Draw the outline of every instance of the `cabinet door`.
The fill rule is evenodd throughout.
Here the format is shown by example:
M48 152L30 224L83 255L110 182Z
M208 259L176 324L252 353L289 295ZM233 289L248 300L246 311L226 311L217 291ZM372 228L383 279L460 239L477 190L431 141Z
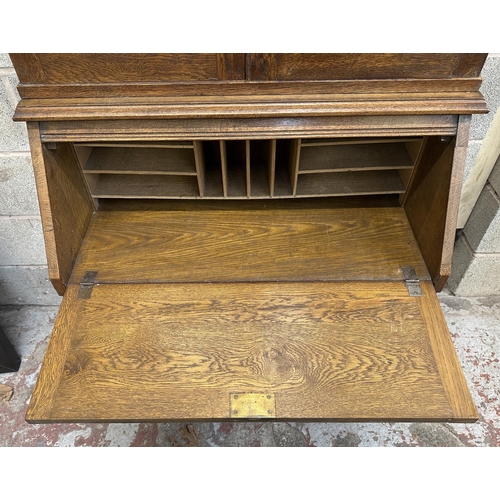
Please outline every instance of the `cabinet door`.
M227 54L204 53L200 54L9 54L20 80L18 87L19 94L24 100L34 98L38 99L83 98L87 104L95 104L94 99L111 99L111 102L123 102L127 107L134 102L126 101L130 98L144 100L151 98L193 95L200 96L220 93L222 89L220 84L227 81L245 80L246 54Z
M418 420L475 421L477 416L435 293L403 208L337 208L271 209L266 202L258 209L243 210L190 206L146 210L143 202L109 210L104 206L94 215L61 307L42 369L26 416L29 422L215 420L255 418L340 420Z
M59 54L10 54L21 83L21 88L26 85L58 86L84 84L110 84L117 85L135 83L143 83L147 84L173 82L195 82L225 80L243 80L245 76L245 54L221 54L211 53L189 54Z
M249 80L273 81L344 80L405 79L442 79L472 77L478 77L486 54L341 54L327 54L323 53L315 54L280 53L276 54L248 54Z

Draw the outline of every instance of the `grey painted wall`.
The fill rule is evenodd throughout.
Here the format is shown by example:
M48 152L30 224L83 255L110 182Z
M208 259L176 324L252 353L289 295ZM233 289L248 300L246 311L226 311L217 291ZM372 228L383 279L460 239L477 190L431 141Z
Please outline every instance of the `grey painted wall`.
M0 304L22 304L55 305L60 304L60 298L53 289L49 279L37 198L25 123L13 123L12 117L19 98L16 88L18 81L10 60L7 54L0 54Z

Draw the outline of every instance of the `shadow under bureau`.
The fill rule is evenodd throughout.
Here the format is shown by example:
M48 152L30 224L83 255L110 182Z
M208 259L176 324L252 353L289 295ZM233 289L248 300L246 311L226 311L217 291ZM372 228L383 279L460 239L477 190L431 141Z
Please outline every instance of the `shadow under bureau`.
M22 98L14 119L27 120L51 280L64 297L26 419L31 422L138 421L254 419L474 421L478 418L436 296L449 275L471 113L487 112L479 87L485 54L12 54Z

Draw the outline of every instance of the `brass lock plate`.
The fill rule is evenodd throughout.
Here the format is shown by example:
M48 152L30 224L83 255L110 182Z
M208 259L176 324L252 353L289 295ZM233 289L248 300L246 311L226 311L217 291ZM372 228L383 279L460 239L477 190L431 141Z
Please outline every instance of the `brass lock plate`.
M230 393L230 418L276 418L275 395L271 393Z

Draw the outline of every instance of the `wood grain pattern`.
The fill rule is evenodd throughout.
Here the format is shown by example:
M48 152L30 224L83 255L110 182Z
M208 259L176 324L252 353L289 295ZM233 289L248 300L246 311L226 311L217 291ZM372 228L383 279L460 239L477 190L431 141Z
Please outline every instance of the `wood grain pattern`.
M451 115L434 116L424 115L422 116L378 116L286 118L221 119L163 120L113 120L44 122L40 124L43 142L129 141L148 140L182 140L261 139L339 137L365 136L363 137L433 135L456 135L458 118Z
M381 94L335 94L319 100L314 96L294 96L286 97L280 96L277 88L277 96L269 96L257 99L253 96L240 96L217 99L212 97L196 98L167 98L87 99L89 98L58 100L21 100L16 109L14 121L56 121L69 120L145 119L228 118L275 117L340 116L376 116L433 115L486 113L487 109L481 93L460 95L448 94L443 95Z
M32 161L33 165L39 205L43 229L45 248L47 259L49 277L54 287L59 295L63 295L65 290L65 284L60 271L58 262L52 210L50 203L49 187L43 158L42 145L40 139L38 123L28 123L27 126Z
M72 283L79 283L86 270L99 270L98 283L177 282L274 281L297 281L367 279L401 280L400 268L412 265L421 278L429 276L402 208L342 209L308 209L298 210L274 209L270 200L267 209L259 210L245 209L211 210L210 208L181 211L98 211L93 218L72 276Z
M436 138L428 138L407 192L407 197L404 203L404 207L425 261L437 290L441 290L446 282L451 270L451 261L455 236L458 205L461 186L465 157L465 151L463 147L456 147L456 139L446 143ZM463 145L463 137L468 135L469 117L464 117L461 121L461 132L458 137Z
M459 122L454 153L450 182L448 202L446 209L446 215L440 266L439 275L436 279L436 291L440 292L444 287L451 273L452 261L457 226L460 197L463 181L463 176L465 167L469 136L471 119L471 115L464 115L459 117Z
M447 78L451 76L468 77L479 76L480 70L486 58L486 54L364 54L357 53L330 54L309 54L277 54L275 60L275 70L278 80L333 80L378 79L385 78L389 79L412 78L416 79L425 78Z
M331 81L293 81L289 82L263 81L195 81L178 83L174 82L122 82L118 83L74 85L70 84L33 84L22 81L18 86L19 93L24 100L33 99L103 98L158 97L170 96L175 97L196 97L202 95L219 96L254 96L265 97L271 95L314 95L320 97L329 94L351 93L368 94L404 94L409 92L422 94L449 93L448 98L477 99L482 80L480 77L455 78L415 79L382 79ZM219 78L225 74L220 72L220 66L218 72Z
M426 324L431 345L448 399L453 412L453 416L456 421L466 421L470 419L477 419L477 413L464 377L450 334L446 335L447 326L436 297L433 293L431 282L422 282L423 297L418 299L420 311Z
M78 294L79 286L68 286L60 307L43 363L43 370L39 375L37 381L37 386L43 389L35 391L32 395L26 416L27 421L31 419L31 415L49 414L53 404L58 385L66 360L67 352L71 342L71 336L78 321L78 317L75 313L74 304Z
M246 59L245 54L237 54L217 53L217 60L218 76L219 80L245 80L246 76Z
M247 64L248 68L247 73L247 79L254 81L273 81L277 79L277 54L260 54L247 54Z
M12 60L21 81L31 83L59 84L63 83L72 84L99 84L129 82L147 82L217 80L218 76L217 59L216 54L142 54L138 53L118 54L83 54L57 53L45 54L12 54Z
M431 286L423 288L427 296L422 299L408 296L404 283L362 282L343 283L278 283L145 285L97 285L89 300L76 300L76 285L68 290L27 416L29 422L60 421L115 421L224 420L229 418L228 396L235 392L268 392L276 394L276 418L281 419L377 420L445 420L474 421L477 417L467 398L467 389L461 377L454 377L460 370L448 358L455 353L440 346L450 340L445 323L429 318L433 313L442 314ZM419 308L420 301L426 301L424 317ZM429 320L432 324L432 333L427 332Z
M333 171L379 170L391 169L412 168L413 163L403 143L376 143L372 144L340 145L334 145L300 148L299 173L314 173Z
M324 54L12 54L12 60L20 79L19 90L22 100L16 113L16 119L32 120L91 119L105 119L117 116L124 118L174 116L180 119L186 112L192 117L245 115L260 102L259 115L274 116L292 111L297 115L342 114L383 114L390 109L392 114L430 113L449 114L487 112L484 100L479 92L481 68L487 54ZM280 108L275 105L287 97L289 102ZM298 101L309 102L301 107ZM168 105L165 97L173 99Z
M60 144L55 151L50 151L41 144L37 123L28 123L28 133L34 169L43 228L50 280L58 293L62 295L69 280L79 249L95 207L89 193L74 150L72 146L67 144Z
M486 60L487 54L473 53L471 54L460 54L456 65L453 72L453 77L478 77L484 64Z
M31 121L29 131L51 277L60 294L68 286L27 417L31 421L145 421L230 419L230 393L273 394L277 419L474 421L477 417L431 282L439 290L449 273L461 178L471 114L488 111L479 89L483 54L19 54L11 57L20 77L21 97L14 119ZM410 297L400 268L415 267L424 296ZM77 299L80 280L89 269L99 272L90 299ZM170 197L206 198L193 201L144 200ZM88 188L100 203L96 214ZM270 197L305 197L287 202ZM325 196L324 201L306 199L312 196ZM262 203L245 198L267 197ZM241 204L226 199L242 197Z

